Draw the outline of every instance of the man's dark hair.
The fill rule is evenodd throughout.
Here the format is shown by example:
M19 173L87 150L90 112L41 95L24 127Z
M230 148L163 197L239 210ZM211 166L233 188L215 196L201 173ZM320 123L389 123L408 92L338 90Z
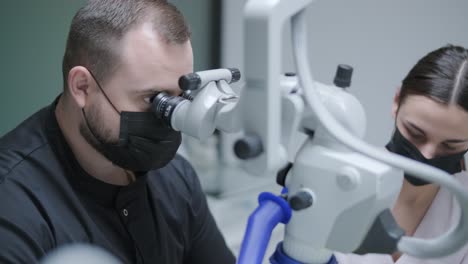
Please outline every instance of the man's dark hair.
M186 22L183 16L175 6L165 0L91 0L77 12L72 21L67 41L62 67L64 86L66 89L69 70L76 66L83 66L89 69L100 82L104 82L116 68L119 63L120 58L118 48L121 40L128 31L144 22L151 21L156 32L168 43L181 44L190 39L190 31Z
M400 93L400 105L408 95L423 95L444 104L456 104L468 112L468 50L460 46L448 45L431 52L418 61L405 78L402 83L402 87Z

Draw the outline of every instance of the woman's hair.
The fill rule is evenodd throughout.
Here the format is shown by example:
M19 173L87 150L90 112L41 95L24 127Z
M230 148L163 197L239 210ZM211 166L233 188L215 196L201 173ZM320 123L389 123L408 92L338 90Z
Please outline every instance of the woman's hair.
M420 95L425 96L444 104L456 104L468 112L468 50L460 46L449 45L431 52L418 61L416 65L411 70L402 82L399 104L401 105L406 98L410 95Z

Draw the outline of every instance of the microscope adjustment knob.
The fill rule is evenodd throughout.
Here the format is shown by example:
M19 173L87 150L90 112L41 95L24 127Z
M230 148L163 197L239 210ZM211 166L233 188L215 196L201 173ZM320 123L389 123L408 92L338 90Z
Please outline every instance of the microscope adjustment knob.
M240 80L241 76L241 73L239 69L235 68L229 68L227 69L231 71L232 78L231 76L231 81L230 83L236 82Z
M339 64L337 68L336 74L334 79L334 83L337 87L346 88L350 86L352 77L353 69L351 66L343 64Z
M336 182L337 184L340 188L341 189L345 191L350 191L356 189L361 183L361 176L359 172L356 168L350 166L346 166L342 168L341 168L338 173L336 177Z
M245 160L257 157L258 156L263 152L263 147L262 142L260 137L256 135L250 134L251 135L246 135L245 137L238 140L234 145L234 151L236 155L239 159Z
M276 182L281 186L285 187L286 185L286 178L289 172L293 165L293 163L289 162L288 164L277 172Z
M180 77L178 81L179 88L184 91L194 90L198 89L202 82L201 77L196 73L190 73Z
M299 192L295 194L290 197L289 202L290 205L293 210L297 211L308 208L309 207L313 204L313 197L311 193L307 191L299 191Z

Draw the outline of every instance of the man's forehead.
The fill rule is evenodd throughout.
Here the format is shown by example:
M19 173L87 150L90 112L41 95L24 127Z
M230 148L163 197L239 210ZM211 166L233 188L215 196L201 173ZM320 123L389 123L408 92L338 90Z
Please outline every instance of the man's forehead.
M189 41L183 44L173 44L165 42L151 27L142 25L129 32L122 42L122 51L121 55L122 61L121 73L139 84L137 89L148 89L152 88L157 89L176 88L178 79L182 75L193 71L193 57L191 45Z
M122 55L128 60L137 59L135 60L147 59L151 62L157 59L167 61L177 59L181 61L192 61L193 59L192 49L190 40L180 44L169 42L156 31L150 22L147 22L135 27L124 36L122 40Z

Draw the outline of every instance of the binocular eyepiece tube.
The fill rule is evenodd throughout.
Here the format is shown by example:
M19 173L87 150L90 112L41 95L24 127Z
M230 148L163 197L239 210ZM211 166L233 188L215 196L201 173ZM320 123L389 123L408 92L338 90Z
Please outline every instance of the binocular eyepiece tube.
M159 93L152 101L151 110L158 118L162 119L165 124L178 131L172 119L176 109L181 106L194 100L196 93L196 91L206 86L210 82L223 80L229 83L237 82L240 79L241 75L239 70L235 68L224 68L220 69L217 69L197 72L184 75L179 78L179 87L185 92L180 96L172 96L164 92ZM188 106L185 106L182 114L186 113ZM182 117L178 117L179 120Z

